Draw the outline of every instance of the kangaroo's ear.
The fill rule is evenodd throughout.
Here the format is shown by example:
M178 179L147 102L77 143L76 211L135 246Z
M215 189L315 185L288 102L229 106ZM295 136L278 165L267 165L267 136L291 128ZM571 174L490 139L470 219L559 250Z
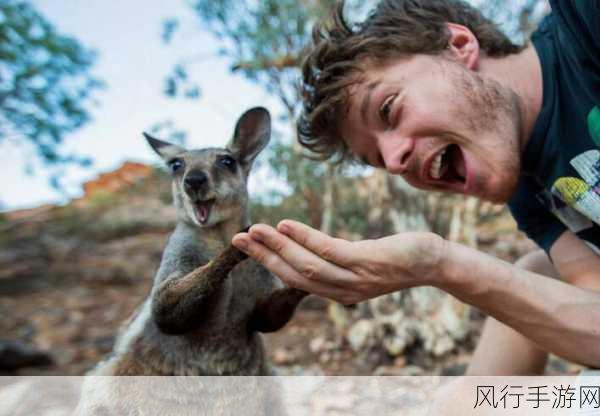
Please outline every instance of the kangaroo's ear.
M270 140L271 130L271 120L269 112L265 108L257 107L247 111L241 116L236 125L234 135L227 147L245 168L249 169L257 155L264 149Z
M155 138L148 134L144 132L143 134L149 144L156 153L162 158L167 161L173 158L173 157L186 151L183 147L178 146Z

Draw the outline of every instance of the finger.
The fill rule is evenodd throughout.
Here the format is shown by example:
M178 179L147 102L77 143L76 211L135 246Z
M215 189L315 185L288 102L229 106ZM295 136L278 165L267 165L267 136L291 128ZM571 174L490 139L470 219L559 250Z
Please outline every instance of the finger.
M252 239L247 233L241 233L234 236L232 244L266 267L269 271L290 287L301 289L320 296L332 299L345 304L357 303L359 300L358 294L350 290L345 290L337 286L318 281L307 279L301 274L286 262L277 254L261 243Z
M262 243L256 240L251 238L249 234L244 233L233 236L232 244L247 254L261 264L287 284L296 283L296 281L292 282L289 281L290 277L288 276L293 276L297 272L278 255Z
M305 279L313 281L319 281L344 288L350 288L357 283L357 277L353 272L321 258L316 254L302 246L293 240L269 226L261 224L253 226L248 232L251 238L263 244L278 255Z
M290 276L294 276L295 270L275 253L270 250L263 244L251 238L247 233L235 235L232 244L249 255L251 257L264 266L288 285L292 285L296 281L290 281Z
M277 230L290 238L313 253L326 260L341 266L347 266L351 260L358 253L353 253L352 244L346 240L334 238L324 233L299 222L290 220L283 220L277 225Z

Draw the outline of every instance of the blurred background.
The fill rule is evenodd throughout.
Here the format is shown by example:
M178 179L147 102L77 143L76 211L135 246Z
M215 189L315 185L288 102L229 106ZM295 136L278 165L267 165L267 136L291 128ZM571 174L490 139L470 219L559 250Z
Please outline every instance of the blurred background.
M326 18L335 1L247 0L128 1L0 0L0 318L0 374L82 374L111 351L117 329L147 294L167 238L175 223L168 178L142 137L141 131L190 147L223 146L231 136L236 118L247 108L259 105L269 108L275 118L275 136L253 170L250 185L253 221L274 224L283 218L296 218L333 235L350 239L373 238L408 230L430 230L512 262L535 247L518 232L506 209L469 198L420 192L408 186L402 179L355 166L337 166L310 161L295 143L294 124L300 108L298 89L299 70L315 21ZM270 357L283 374L462 374L480 332L483 314L432 288L417 288L346 308L312 296L304 302L293 321L283 330L266 338ZM545 0L473 1L518 42L526 40L549 8ZM376 2L348 1L347 12L352 19L361 19ZM562 373L576 370L554 358L548 371Z

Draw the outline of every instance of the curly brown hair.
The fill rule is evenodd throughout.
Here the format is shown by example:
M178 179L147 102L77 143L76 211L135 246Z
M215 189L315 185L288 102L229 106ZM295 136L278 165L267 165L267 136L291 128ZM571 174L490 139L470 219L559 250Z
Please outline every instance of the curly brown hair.
M370 13L364 22L352 25L344 18L344 1L340 2L327 22L317 26L313 31L313 48L303 63L301 92L303 97L303 109L297 125L299 142L315 154L316 158L325 159L337 156L338 161L352 158L340 133L340 124L348 112L350 87L359 82L367 64L384 64L387 60L405 57L415 54L438 54L447 47L450 36L446 23L460 24L471 30L478 40L481 49L490 57L500 57L520 52L523 47L515 44L490 20L484 17L479 10L460 0L382 0Z

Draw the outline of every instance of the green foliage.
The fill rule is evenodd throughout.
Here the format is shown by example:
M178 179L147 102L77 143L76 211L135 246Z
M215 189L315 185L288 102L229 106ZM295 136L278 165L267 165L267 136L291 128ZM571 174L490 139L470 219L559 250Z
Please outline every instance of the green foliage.
M169 43L171 40L173 36L179 25L179 23L177 19L170 18L163 21L163 31L161 36L164 43Z
M186 67L182 64L178 64L173 68L172 72L165 80L163 93L170 98L183 97L187 99L196 99L200 97L201 93L200 87L190 80L188 76Z
M292 189L309 188L315 190L319 190L322 186L321 180L326 169L325 163L309 159L306 154L296 151L292 146L280 141L275 141L270 147L268 162L276 175L290 185Z
M66 135L81 127L89 121L90 117L84 105L91 100L91 94L103 84L90 75L89 71L95 59L95 54L81 45L76 39L58 33L53 26L27 2L15 0L0 1L0 142L10 139L23 146L27 143L34 148L41 161L51 166L74 162L85 165L90 163L89 159L62 153L59 148Z
M343 230L348 233L364 237L368 234L369 226L366 216L370 209L369 202L358 194L356 186L358 178L341 175L336 175L336 188L338 191L336 194L336 211L335 222L333 226L334 230Z
M369 210L368 201L358 195L356 187L356 178L352 176L335 175L335 184L337 191L335 195L335 206L336 214L334 219L333 230L337 233L342 231L347 235L364 236L368 234L369 225L365 216ZM254 223L266 223L274 225L284 219L289 218L306 223L311 224L313 220L310 215L312 209L307 205L307 200L303 194L295 192L285 196L278 195L274 198L263 198L255 195L251 200L251 218ZM318 202L322 202L320 198L321 194L315 192ZM312 176L305 175L304 179ZM319 204L318 209L323 209Z
M203 28L211 32L220 42L220 54L231 60L231 70L240 73L250 80L260 85L268 92L278 97L286 108L288 118L294 119L300 102L297 86L300 73L299 68L308 47L312 28L317 21L328 14L335 3L335 0L324 0L312 2L299 2L292 0L237 1L231 0L192 0L190 3ZM191 62L176 65L166 81L165 92L168 96L175 97L191 89L193 84L189 76ZM163 22L163 40L167 43L172 41L173 33L181 25L177 19L169 18Z
M238 71L251 80L258 83L269 92L278 96L289 111L295 109L299 100L296 86L299 74L299 67L308 45L312 27L318 18L325 16L335 3L333 0L326 0L314 2L300 2L293 0L242 1L236 0L195 0L193 4L194 9L204 25L222 42L221 53L232 60L232 71Z
M325 0L313 2L299 2L291 0L240 1L226 0L192 0L191 5L196 16L201 21L201 27L211 32L220 41L220 54L231 60L231 71L239 73L279 99L285 111L280 120L286 122L288 127L295 131L294 124L299 111L301 100L299 93L300 65L309 47L312 29L316 22L329 14L335 4L335 0ZM310 219L311 224L319 227L326 169L326 163L309 160L304 153L290 144L296 137L287 137L293 140L281 140L281 135L275 134L267 154L268 162L274 173L281 181L289 185L292 195L279 194L274 197L288 209L286 214L279 215L280 209L268 204L264 205L257 203L257 212L270 212L272 222L277 218L290 217L301 219ZM166 79L165 95L177 98L190 89L193 84L192 60L187 59L175 65L172 72ZM176 19L167 19L164 23L163 31L165 43L171 43L175 31L180 25ZM351 5L349 9L357 8Z
M251 199L250 206L251 216L253 223L263 223L275 225L280 221L284 219L291 218L305 223L309 223L309 218L307 214L307 210L302 201L297 195L293 194L287 197L284 197L276 201L265 202L259 198L255 198Z

